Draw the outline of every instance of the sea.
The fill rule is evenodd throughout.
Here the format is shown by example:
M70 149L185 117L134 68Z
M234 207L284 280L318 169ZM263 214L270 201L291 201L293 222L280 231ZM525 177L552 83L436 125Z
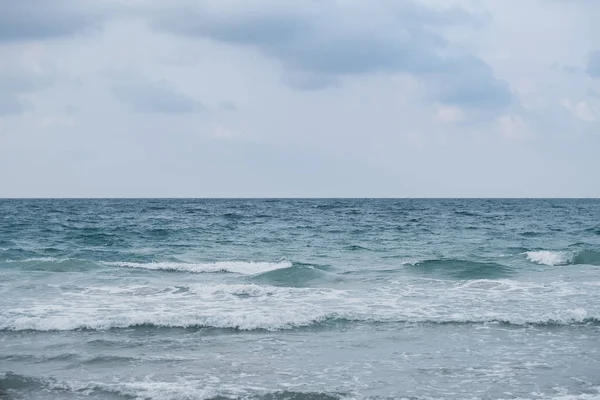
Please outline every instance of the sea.
M0 201L0 399L320 399L600 399L600 199L5 199Z

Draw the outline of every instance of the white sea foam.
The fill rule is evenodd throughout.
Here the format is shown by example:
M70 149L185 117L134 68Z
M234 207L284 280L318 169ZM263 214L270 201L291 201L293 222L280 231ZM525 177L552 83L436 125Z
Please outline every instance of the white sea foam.
M36 262L43 263L61 263L67 261L69 261L69 258L44 257L35 257L31 258L28 258L20 260L7 260L4 262L9 263L38 263Z
M401 265L407 265L414 266L424 261L425 260L419 259L409 259L400 262Z
M278 397L273 395L278 392L259 383L245 381L233 380L231 375L206 373L202 374L195 374L181 373L171 378L163 376L146 375L140 379L120 378L116 376L111 379L102 381L92 380L77 380L72 378L59 380L53 378L21 375L10 373L0 373L0 380L15 380L24 385L42 385L44 393L53 392L64 395L66 391L78 395L90 396L94 394L108 396L115 395L140 399L170 399L174 400L189 399L233 398ZM557 400L600 400L600 388L596 387L588 389L587 393L572 393L572 389L555 386L552 389L553 393L533 392L529 395L516 397L511 393L503 392L510 397L500 399L526 400L543 398ZM367 398L359 392L366 387L358 380L354 380L351 385L343 384L344 391L350 389L354 394L342 395L336 392L336 397L346 400ZM511 370L506 366L495 366L489 377L496 381L499 374L503 375ZM318 379L313 385L327 390L338 389L335 385L332 389L331 379L326 383ZM447 396L441 397L423 397L432 400L439 400L459 395L464 393L457 386L458 392L446 392ZM302 385L281 382L281 386L290 388L292 393L303 394L292 390ZM241 373L239 377L252 377L257 375ZM476 396L468 397L462 395L461 398L476 399ZM477 367L479 373L483 370ZM326 397L326 391L321 393ZM445 367L439 369L449 370ZM344 369L349 367L344 364Z
M109 266L157 270L186 272L197 273L213 273L226 272L247 275L253 275L291 267L292 263L288 261L283 261L274 263L268 262L253 262L231 261L223 261L225 262L205 263L188 263L166 262L145 263L129 262L101 262L101 264Z
M543 265L555 266L568 264L573 258L573 254L569 252L550 251L544 250L539 251L530 251L525 253L528 260L535 263Z
M151 380L147 378L141 381L127 381L119 382L118 378L110 382L87 381L68 380L60 381L50 378L41 378L10 374L0 374L0 379L10 378L31 381L37 381L51 391L68 392L90 395L95 392L104 392L105 396L110 393L138 399L206 399L216 397L220 394L235 393L242 391L234 387L232 391L229 385L219 385L219 379L209 375L201 378L197 376L181 376L177 380L169 382Z
M540 399L563 400L600 400L600 393L595 394L591 393L575 394L550 395L542 393L535 392L531 394L531 397L510 397L510 399L515 400L527 400ZM502 400L509 400L508 399L499 399Z
M182 374L170 381L165 381L148 376L143 380L121 381L115 379L111 382L56 381L47 379L41 381L52 390L66 391L87 394L97 391L112 393L137 399L170 399L174 400L187 399L211 399L219 397L230 398L248 398L254 394L261 394L265 395L273 392L271 390L253 385L246 385L232 384L223 381L222 377L208 374L198 375L188 375Z
M600 293L595 283L581 282L530 283L507 280L500 281L480 280L479 281L444 283L432 282L428 285L397 284L373 289L340 290L321 288L297 288L242 284L196 284L185 286L142 285L118 287L96 286L63 292L62 297L21 299L0 315L0 330L64 330L87 329L99 330L146 325L170 327L200 327L278 330L312 325L331 320L343 320L363 322L454 323L478 323L501 322L519 325L536 324L567 324L600 321Z
M600 400L600 393L594 393L596 394L589 393L586 393L582 394L565 394L557 396L552 397L553 400Z

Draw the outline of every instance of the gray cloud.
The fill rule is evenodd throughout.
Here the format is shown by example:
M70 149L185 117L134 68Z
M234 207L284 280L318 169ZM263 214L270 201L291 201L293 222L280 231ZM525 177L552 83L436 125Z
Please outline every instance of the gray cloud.
M294 88L312 90L335 85L339 76L383 72L408 72L437 87L431 93L438 93L437 101L473 107L505 107L513 100L507 83L495 78L489 66L477 58L449 55L449 45L438 31L447 26L472 24L477 21L463 9L432 10L409 1L395 2L362 2L358 3L325 1L317 2L286 2L284 6L272 1L261 1L252 6L231 7L233 3L214 3L203 1L193 8L187 1L184 6L173 7L153 19L153 26L164 31L191 37L205 37L221 42L254 47L266 55L282 62L286 69L283 82Z
M31 71L21 67L17 64L8 66L0 67L0 116L21 114L29 107L23 99L23 96L51 86L54 80L50 75L42 72Z
M17 97L13 94L4 94L0 96L0 116L12 115L17 114L21 114L23 111L23 106Z
M438 83L435 87L438 92L437 97L440 102L452 105L473 108L492 109L505 107L509 105L513 102L513 96L508 85L505 81L494 78L491 68L484 62L474 57L465 57L449 61L447 74L437 76Z
M85 3L73 0L58 0L51 2L40 0L22 0L17 2L5 0L0 18L0 41L53 38L71 35L98 26L109 16L127 15L148 18L156 29L193 38L202 37L222 42L255 48L267 56L280 61L285 68L281 80L287 86L302 90L316 90L338 85L342 76L375 73L407 72L424 81L435 100L447 104L478 108L504 108L514 100L508 85L495 77L490 67L478 58L453 55L451 46L440 32L446 27L471 26L479 22L462 8L432 9L409 0L368 2L308 1L293 0L283 3L272 0L263 0L249 4L239 1L218 2L206 0L194 2L182 0L165 3L151 3L147 6L131 5L115 8L112 2ZM131 83L123 82L115 85L114 92L122 99L134 104L136 110L175 112L194 109L189 99L171 94L164 102L155 96L133 99L133 92L150 90L148 85L142 84L136 90ZM164 94L173 92L163 84L155 85L151 92Z
M600 78L600 50L596 51L595 51L590 54L586 71L591 77L596 78Z
M34 40L68 36L88 29L94 26L98 26L108 13L108 7L103 6L101 2L84 2L72 0L55 0L51 1L43 0L0 0L0 42L7 41Z
M363 3L359 6L348 3L339 5L331 1L305 3L291 2L282 7L271 1L262 1L259 6L241 7L225 7L211 2L201 2L199 7L174 7L156 17L153 24L157 27L173 33L195 37L207 37L215 40L234 44L254 46L267 55L279 59L290 68L324 74L357 74L385 70L402 70L418 73L441 70L444 62L433 53L435 49L445 43L440 36L426 32L425 27L448 24L461 19L467 19L467 14L456 12L428 12L406 1L393 5L388 2L377 2L376 6ZM366 19L372 19L370 23L364 23Z
M131 105L133 111L144 113L185 113L201 111L203 107L201 103L190 97L185 94L179 92L175 89L165 80L152 81L144 78L138 74L112 73L111 76L111 89L114 95L120 100Z

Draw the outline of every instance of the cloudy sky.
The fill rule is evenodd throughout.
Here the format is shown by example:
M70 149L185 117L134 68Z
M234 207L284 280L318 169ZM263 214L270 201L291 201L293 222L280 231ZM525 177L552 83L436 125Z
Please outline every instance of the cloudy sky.
M600 0L181 0L0 0L0 197L600 197Z

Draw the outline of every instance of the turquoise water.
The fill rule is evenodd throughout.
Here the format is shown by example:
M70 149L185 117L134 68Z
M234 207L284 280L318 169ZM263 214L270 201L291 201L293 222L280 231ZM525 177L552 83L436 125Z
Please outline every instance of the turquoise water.
M382 398L600 399L600 200L318 200L0 200L0 399L345 399Z

